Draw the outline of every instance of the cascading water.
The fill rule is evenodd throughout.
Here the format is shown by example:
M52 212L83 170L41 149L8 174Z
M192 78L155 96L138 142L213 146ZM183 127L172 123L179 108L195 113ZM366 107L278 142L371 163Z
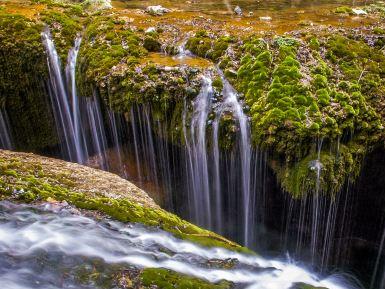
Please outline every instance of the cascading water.
M203 82L201 90L193 103L193 111L190 125L190 129L186 138L186 146L188 154L188 159L189 177L191 181L190 198L193 206L191 210L193 213L192 218L200 225L210 228L212 224L209 179L208 157L206 139L206 128L208 115L210 111L213 93L212 80L208 77L204 76L202 80Z
M81 37L76 37L74 48L71 48L68 54L66 69L66 75L68 83L68 93L70 97L68 99L71 103L72 122L74 133L74 142L76 147L77 157L77 163L84 163L88 155L86 145L86 141L84 138L84 133L80 117L79 102L76 85L76 67L77 59L82 39Z
M77 130L75 128L73 116L77 116L77 111L72 112L69 98L66 87L66 83L63 77L62 70L59 57L57 52L49 30L45 30L42 34L43 42L47 53L47 57L50 79L49 91L54 114L57 131L62 145L62 152L65 158L75 162L82 163L86 154L80 140L77 136L76 131L80 132L80 129L76 123ZM77 41L78 46L76 50L76 46L70 54L69 63L69 68L71 79L71 88L73 100L77 100L76 91L72 91L72 87L75 86L75 77L74 75L77 52L80 45L80 41Z
M253 255L246 255L219 248L203 248L186 241L176 239L169 234L158 229L137 225L108 221L96 221L91 218L82 216L61 204L44 204L36 206L15 204L2 201L0 207L0 287L7 288L100 288L108 281L115 280L118 273L138 268L164 268L214 282L228 280L249 289L289 289L293 284L302 282L315 286L320 286L332 289L354 288L344 279L332 276L324 280L294 264L275 260L269 260ZM229 260L237 260L234 267L230 269L217 269L210 267L210 260L225 262ZM97 279L91 279L88 283L78 276L90 276L99 269L102 273Z
M104 170L108 170L108 163L105 153L108 147L104 123L100 105L96 93L91 97L85 97L79 98L76 86L76 68L77 58L81 43L81 37L77 37L73 48L71 48L68 54L66 69L66 79L63 75L59 57L49 31L45 30L42 34L43 39L43 43L46 49L48 57L48 64L50 76L50 95L54 113L57 130L62 146L63 155L71 161L83 164L88 161L89 157L95 155L97 159L98 166Z
M88 125L89 133L89 139L88 143L89 149L88 149L92 154L96 156L99 167L104 170L108 170L108 163L106 154L105 154L108 147L107 142L104 123L98 98L95 93L92 97L87 97L83 98L87 119L84 123Z
M214 123L217 127L217 123L223 112L229 110L238 121L239 123L240 134L239 149L241 168L242 189L243 211L244 209L243 218L243 241L246 246L250 245L249 235L250 225L250 211L252 204L250 197L250 184L251 168L250 164L251 160L251 146L250 142L248 118L244 113L241 105L238 100L236 92L229 82L224 77L222 73L220 72L223 84L223 91L222 91L224 99L217 111L217 119ZM217 147L218 135L218 128L214 127L215 134L214 137ZM218 152L215 152L214 157L219 156ZM216 164L220 163L216 158L215 163Z
M6 111L4 109L0 109L0 148L3 149L13 149L12 137L11 136L9 121Z
M121 116L116 114L111 110L108 110L109 127L110 127L112 133L112 137L113 147L116 151L117 160L118 164L119 175L125 178L127 178L128 177L126 172L124 168L122 157L123 153L121 150L120 145L122 141L119 132L122 130L118 129L117 118L121 120Z

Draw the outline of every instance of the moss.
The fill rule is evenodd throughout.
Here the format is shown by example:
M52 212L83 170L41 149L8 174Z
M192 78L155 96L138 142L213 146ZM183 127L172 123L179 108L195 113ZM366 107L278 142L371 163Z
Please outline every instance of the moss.
M142 280L142 284L148 288L152 288L153 286L157 286L157 288L168 289L172 289L176 288L181 289L225 289L232 288L232 284L226 281L222 281L216 284L213 284L203 280L196 278L191 277L168 270L160 268L159 269L153 268L147 268L149 269L144 269L141 276Z
M13 198L26 202L51 199L61 201L65 201L79 208L89 210L96 210L122 222L126 222L141 223L150 226L155 226L171 233L178 238L189 240L198 244L209 247L223 247L228 249L237 251L250 252L249 250L234 243L216 234L198 227L164 210L144 206L124 198L113 199L96 192L91 195L81 191L77 191L69 175L46 171L42 168L18 159L0 159L0 163L1 187L0 191L3 197L13 193Z
M52 35L54 39L56 48L58 52L63 63L65 63L69 49L72 47L76 37L79 32L80 34L82 27L76 14L71 14L71 10L68 13L64 12L52 11L48 10L41 13L41 20L47 24L50 28Z
M234 42L233 38L225 36L219 37L215 37L211 38L205 31L198 31L194 37L189 38L186 44L186 48L198 56L208 58L214 61L214 62L218 62L219 59L224 56L226 51L228 48L230 43Z
M308 157L315 139L322 138L332 141L350 133L354 129L357 144L367 150L383 136L382 112L379 108L378 103L374 103L374 90L381 100L385 90L381 79L374 77L382 75L383 53L359 40L354 40L340 35L324 38L310 34L306 43L289 37L277 37L270 42L256 38L248 38L239 49L242 56L236 78L233 82L239 92L244 93L246 102L250 108L252 140L260 147L272 151L280 167L287 167L287 170L302 171L294 169ZM347 163L343 162L340 169L345 168L340 179L332 175L325 175L325 182L339 183L331 187L325 187L325 191L335 194L336 188L340 188L350 174ZM280 177L284 189L296 196L301 190L293 184L286 184L286 180L292 178L301 188L304 177L296 178L297 173L285 173L286 177ZM306 190L316 186L313 181ZM372 58L381 65L381 68L373 62ZM343 144L349 148L350 143ZM305 54L309 62L304 59Z
M143 45L143 47L149 51L153 52L157 52L161 50L161 45L155 38L148 36L149 37L145 37Z
M218 91L222 91L223 87L223 82L221 78L220 77L216 77L212 82L212 86Z
M303 283L296 283L289 289L328 289L324 287L317 287Z
M353 11L351 7L345 6L339 6L341 7L337 7L334 11L334 13L341 14L353 14Z
M55 145L57 141L52 113L48 101L47 91L44 82L48 74L45 54L41 39L42 25L19 15L0 12L0 106L5 108L8 114L13 132L14 141L16 148L27 150L37 151L46 147Z
M363 158L366 151L365 147L358 145L354 141L346 145L340 145L339 149L334 154L325 150L321 151L319 158L317 152L313 152L295 164L287 164L283 167L275 166L274 167L283 189L291 194L295 198L301 198L307 194L313 194L318 188L318 193L325 194L333 196L339 191L348 179L354 180L359 173ZM317 176L319 170L319 181Z
M376 27L374 28L373 29L373 33L379 35L384 35L385 33L385 29L384 29L380 27Z

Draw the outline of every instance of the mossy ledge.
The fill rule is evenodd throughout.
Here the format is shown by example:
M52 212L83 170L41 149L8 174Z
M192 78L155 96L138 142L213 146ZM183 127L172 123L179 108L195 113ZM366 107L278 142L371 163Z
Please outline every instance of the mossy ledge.
M188 40L187 47L196 54L215 61L239 93L239 98L244 101L246 110L251 118L251 134L254 145L270 153L269 163L276 173L283 189L290 193L292 197L299 198L316 190L316 175L312 163L318 161L320 165L319 191L324 194L335 195L348 180L353 181L359 175L360 165L365 155L376 146L381 146L385 138L384 128L385 124L384 110L382 105L385 94L384 72L385 60L381 35L381 24L357 29L326 27L306 28L279 36L261 38L257 36L245 38L233 36L225 36L199 31ZM226 45L221 45L225 40Z
M171 233L178 238L188 240L203 246L212 247L221 247L232 250L251 253L251 251L210 231L202 229L158 207L146 193L129 182L113 174L76 164L32 154L11 152L0 149L0 198L30 202L51 200L64 201L80 209L95 210L105 214L119 221L126 222L140 223L150 226L155 226Z
M219 32L216 28L204 32L198 24L194 29L195 34L188 39L186 47L197 55L217 64L239 92L251 121L251 132L254 145L270 153L272 167L276 172L283 189L296 197L301 197L308 188L298 187L298 183L293 184L291 177L295 176L299 183L314 178L310 164L317 157L315 143L322 142L322 156L327 163L323 164L321 183L323 193L335 194L347 180L358 175L361 160L373 147L381 145L385 138L385 110L383 106L385 95L385 56L383 52L384 43L384 5L365 7L371 15L379 20L378 24L355 29L318 25L276 36L258 34L248 35ZM79 94L84 97L92 95L96 89L106 105L116 112L127 113L133 105L150 105L155 121L167 122L168 138L183 144L182 127L183 102L192 100L197 94L200 86L200 76L204 68L159 65L150 57L152 53L166 47L173 38L165 27L157 25L154 31L146 32L142 23L132 15L135 19L108 10L96 12L88 10L76 3L60 3L48 0L27 1L33 8L34 2L44 3L44 13L37 13L31 18L0 9L0 63L0 105L5 107L10 117L11 126L15 132L16 148L21 150L40 151L57 146L58 142L44 82L48 76L44 51L39 34L47 24L50 28L63 64L77 34L82 34L83 38L78 60L77 79ZM225 116L221 121L220 145L225 148L230 147L236 130L231 117ZM213 85L219 91L223 83L215 78ZM337 157L325 155L332 150ZM345 152L334 152L343 147Z

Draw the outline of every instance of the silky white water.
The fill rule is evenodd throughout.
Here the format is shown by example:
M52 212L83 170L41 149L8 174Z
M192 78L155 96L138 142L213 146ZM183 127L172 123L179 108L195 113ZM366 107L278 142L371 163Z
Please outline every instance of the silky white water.
M53 40L49 30L42 31L42 38L47 54L47 61L49 70L50 80L49 92L57 130L62 146L62 154L71 161L83 164L87 157L87 152L80 116L79 102L76 90L75 74L77 57L80 47L81 41L80 37L76 39L74 47L69 51L68 58L68 62L66 68L66 74L68 79L65 78L62 69L60 59Z
M223 101L217 109L217 116L214 122L214 148L218 149L218 122L222 114L227 111L231 112L239 124L239 147L242 178L242 197L244 214L243 215L243 241L246 246L250 246L250 220L251 218L250 213L253 205L251 201L250 187L251 183L251 174L250 170L251 168L250 164L251 160L251 147L250 138L249 123L247 115L243 112L243 108L238 99L238 94L225 77L221 71L219 71L223 84L223 88L222 92L224 99ZM219 162L218 158L219 153L214 151L215 167ZM216 198L220 201L220 197ZM217 171L216 167L215 171Z
M321 280L315 275L294 264L273 260L268 260L261 257L236 253L220 248L207 249L186 241L182 241L159 229L107 220L99 221L78 214L76 210L62 206L47 204L37 206L16 204L2 201L0 205L0 287L9 289L22 288L98 288L93 283L91 287L77 283L77 279L73 275L77 267L94 262L103 263L105 273L115 264L119 264L119 269L124 270L134 266L140 268L164 268L204 279L213 282L225 279L232 282L245 284L246 288L271 289L287 289L297 282L303 282L316 286L322 286L334 289L351 288L341 279L331 277ZM239 260L232 270L208 268L207 262L211 259L225 260L230 258Z
M188 157L189 177L191 181L191 191L190 198L192 201L193 207L194 219L200 226L211 227L212 222L209 177L209 169L206 139L206 127L209 111L210 113L213 90L211 78L204 76L202 80L203 82L200 92L193 103L193 111L191 119L190 128L188 135L186 145L188 153Z

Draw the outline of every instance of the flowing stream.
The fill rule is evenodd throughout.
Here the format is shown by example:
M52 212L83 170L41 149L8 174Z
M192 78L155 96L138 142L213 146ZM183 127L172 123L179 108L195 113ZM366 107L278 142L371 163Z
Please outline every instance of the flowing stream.
M315 275L292 263L266 259L256 256L241 254L218 248L207 249L188 242L176 239L166 232L157 229L134 224L125 224L109 220L95 221L94 219L77 214L73 209L55 204L23 205L2 201L0 207L0 288L101 288L96 283L81 283L81 278L75 277L83 269L95 272L97 264L104 274L100 278L109 278L108 273L118 270L129 270L131 265L140 268L164 268L213 282L217 282L224 279L239 284L246 284L244 288L273 289L289 289L294 283L303 282L316 286L325 286L332 289L352 288L345 280L337 276L320 279ZM227 262L230 258L235 261L235 266L230 269L213 268L209 266L210 260Z

